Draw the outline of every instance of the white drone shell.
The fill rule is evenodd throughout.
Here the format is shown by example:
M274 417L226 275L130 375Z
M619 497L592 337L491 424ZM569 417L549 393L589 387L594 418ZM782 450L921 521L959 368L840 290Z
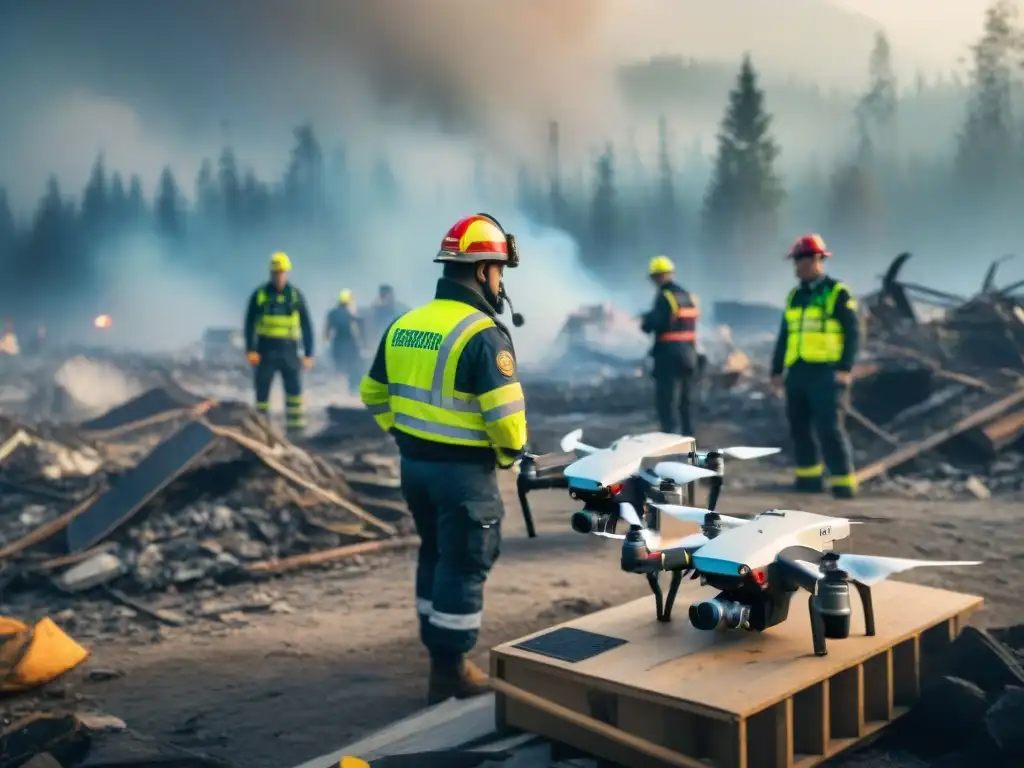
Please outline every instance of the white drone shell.
M658 432L653 432L634 436L626 436L617 440L607 448L597 450L569 465L564 471L570 487L582 490L594 490L623 482L640 471L644 460L660 456L687 455L692 445L692 440L680 436ZM694 467L704 478L714 473ZM572 445L566 439L563 445ZM566 438L576 434L571 432Z
M797 510L775 510L760 514L745 524L724 532L694 553L694 566L703 573L730 576L739 575L739 568L744 565L752 569L763 568L773 563L780 551L792 546L802 546L820 550L830 549L833 541L846 538L850 535L850 521L843 518L835 518Z

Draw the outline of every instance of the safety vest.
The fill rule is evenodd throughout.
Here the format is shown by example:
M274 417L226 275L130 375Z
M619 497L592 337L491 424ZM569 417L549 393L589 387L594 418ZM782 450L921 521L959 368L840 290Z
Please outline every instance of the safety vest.
M260 313L256 326L256 336L271 339L299 341L302 337L299 307L299 295L296 289L288 287L285 293L270 294L264 287L258 290L256 300Z
M676 292L666 288L663 293L671 308L672 314L672 320L669 330L658 335L657 342L683 342L694 343L696 339L696 324L701 312L688 291L681 291Z
M844 283L836 282L829 291L816 289L808 305L803 307L793 306L798 289L792 289L787 299L785 314L787 329L787 341L784 364L787 369L798 361L823 364L839 362L842 357L844 345L844 333L841 325L834 317L835 306L842 291L850 289Z
M484 330L495 326L493 318L463 302L436 298L430 303L406 313L393 323L386 338L385 359L388 382L389 407L394 417L394 429L426 440L448 444L479 447L492 447L479 401L468 394L455 391L455 377L460 355L472 337Z

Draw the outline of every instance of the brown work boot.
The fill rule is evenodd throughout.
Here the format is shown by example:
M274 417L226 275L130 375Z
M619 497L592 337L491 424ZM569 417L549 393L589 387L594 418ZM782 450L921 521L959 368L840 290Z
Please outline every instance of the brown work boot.
M447 662L431 661L428 692L428 705L438 704L450 698L465 699L484 694L490 691L489 677L485 672L467 660L463 659L457 662Z

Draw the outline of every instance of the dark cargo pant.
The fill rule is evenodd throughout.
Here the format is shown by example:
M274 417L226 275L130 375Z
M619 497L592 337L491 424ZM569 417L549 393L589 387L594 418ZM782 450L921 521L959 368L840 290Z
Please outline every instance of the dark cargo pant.
M285 393L286 415L286 427L288 432L294 434L302 433L306 425L305 412L302 393L301 364L298 355L279 354L265 356L255 368L254 381L257 411L269 416L271 388L276 374L280 373Z
M421 639L433 659L443 662L457 661L475 647L482 621L484 583L500 552L501 522L504 512L495 468L475 464L401 460L402 492L414 519L421 542L417 566L415 592Z
M332 344L332 358L335 370L345 376L348 389L350 394L358 394L360 382L365 371L358 347L351 341L336 343Z
M827 365L798 363L788 371L785 380L787 413L793 445L797 485L807 487L821 483L826 465L833 486L854 488L855 481L851 447L846 431L842 403L848 392L846 386L836 383L832 366Z
M656 409L661 431L672 434L681 434L685 436L693 436L692 397L696 376L694 371L681 371L673 374L661 373L655 378L655 393Z

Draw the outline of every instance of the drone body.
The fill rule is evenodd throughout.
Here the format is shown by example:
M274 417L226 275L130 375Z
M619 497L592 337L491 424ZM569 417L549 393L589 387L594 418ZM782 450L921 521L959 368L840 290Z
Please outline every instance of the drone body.
M917 567L977 565L978 561L930 561L834 553L834 542L849 536L852 521L795 510L768 510L748 520L723 516L705 509L660 504L660 511L682 520L702 523L703 532L675 542L660 542L645 534L640 526L625 536L621 566L625 571L648 574L662 570L673 571L673 583L689 570L705 584L721 591L715 598L689 606L689 621L698 630L739 629L762 631L787 620L792 597L802 589L807 592L815 654L826 655L826 638L839 639L849 637L852 614L849 586L854 586L861 599L867 636L876 634L871 587L894 574ZM639 553L631 540L645 540L645 553Z
M589 446L581 446L578 442L570 443L576 451L589 454L565 467L564 473L570 488L581 490L596 490L622 482L649 467L651 470L659 457L688 456L694 449L694 441L690 438L659 432L653 432L635 436L625 436L614 442L606 449L588 451Z
M796 510L770 510L748 519L721 515L714 511L724 479L725 458L746 459L776 454L780 449L740 447L698 452L692 439L658 432L623 437L602 450L579 442L583 432L578 430L563 437L561 450L585 455L564 468L564 480L571 496L585 505L571 517L574 530L622 540L621 570L645 575L655 596L657 620L669 622L675 596L685 573L720 592L716 597L689 606L689 622L699 630L733 629L764 630L786 621L793 596L802 590L808 593L814 653L826 655L826 638L841 639L849 636L851 623L850 585L860 594L867 635L875 634L871 586L897 573L916 567L975 565L975 561L926 561L834 553L834 542L850 537L852 521ZM646 524L654 513L701 525L701 532L669 543ZM666 502L666 497L680 499L686 485L692 500L692 484L701 479L710 481L707 509ZM667 597L662 595L659 577L662 571L672 574ZM615 530L620 519L630 526L627 534L618 534Z
M832 549L833 542L849 537L851 524L848 520L792 510L775 510L762 513L748 523L740 524L728 531L728 535L722 535L702 545L693 555L694 567L705 575L737 576L739 568L744 565L753 570L769 568L779 551L791 546L809 547L823 551Z

